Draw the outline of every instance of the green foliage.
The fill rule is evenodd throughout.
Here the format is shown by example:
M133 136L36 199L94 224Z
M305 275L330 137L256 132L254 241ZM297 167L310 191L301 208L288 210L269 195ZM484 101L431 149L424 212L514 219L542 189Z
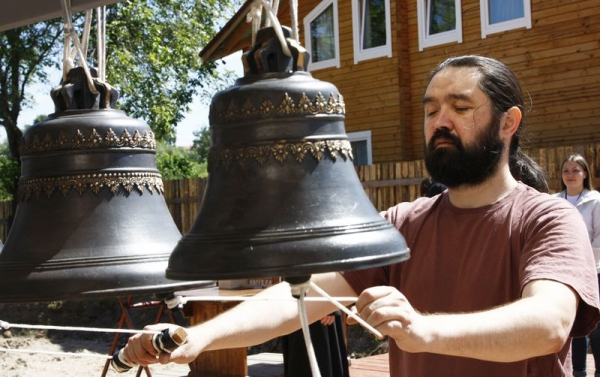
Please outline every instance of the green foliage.
M0 201L8 201L12 199L16 193L17 185L20 174L20 168L17 160L11 157L9 152L8 152L6 144L0 145Z
M44 114L39 114L41 115L37 115L33 121L33 124L36 124L44 121L48 119L48 115Z
M186 178L205 177L208 175L206 162L200 162L195 152L163 143L159 143L157 147L157 166L162 176L163 180L173 180Z
M224 16L234 13L230 7L233 0L132 0L112 5L107 16L108 64L107 70L108 82L119 87L122 97L119 102L121 108L133 117L144 119L150 126L158 139L172 144L175 140L175 126L181 121L188 110L194 96L210 94L212 85L218 81L215 63L201 63L198 55L202 47L206 45L217 32Z
M192 150L196 152L198 156L198 160L201 162L207 162L210 148L211 144L211 136L209 127L205 127L199 131L194 131L193 134L196 137L193 141Z
M19 157L19 146L22 135L22 131L17 127L17 120L22 108L28 105L30 98L25 91L28 85L36 82L47 83L47 76L45 68L58 66L55 57L60 47L59 38L62 34L62 22L57 19L50 21L0 32L0 91L1 95L0 108L0 125L4 127L7 133L10 155L18 161Z
M107 10L107 81L119 88L122 98L118 103L130 116L146 120L153 130L157 139L173 143L175 139L175 127L182 119L195 95L210 97L221 84L215 69L216 63L201 64L198 57L200 50L208 43L239 4L241 0L130 0L112 5ZM46 67L58 67L63 47L63 20L59 18L52 20L10 30L0 33L0 125L6 129L10 154L19 162L19 146L23 132L16 126L20 111L32 101L25 91L34 82L47 83ZM80 36L84 13L77 13L74 22ZM90 65L97 65L91 57L96 54L89 52ZM89 46L95 46L95 41L91 40Z

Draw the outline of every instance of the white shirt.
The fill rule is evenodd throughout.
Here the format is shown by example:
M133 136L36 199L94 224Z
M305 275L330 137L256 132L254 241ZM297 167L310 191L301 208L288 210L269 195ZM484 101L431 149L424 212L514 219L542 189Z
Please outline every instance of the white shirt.
M587 227L588 233L593 250L596 263L597 271L600 275L600 192L593 190L592 191L585 189L579 196L567 196L565 191L553 195L565 199L572 203L573 198L575 201L574 206L576 207L582 216Z

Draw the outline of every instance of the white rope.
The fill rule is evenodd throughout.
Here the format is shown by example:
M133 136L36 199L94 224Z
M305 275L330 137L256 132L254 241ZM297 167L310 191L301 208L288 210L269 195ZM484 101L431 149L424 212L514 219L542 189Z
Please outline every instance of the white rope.
M63 326L41 325L19 324L10 323L5 321L0 320L0 327L6 330L12 328L28 329L49 330L77 331L94 332L122 333L137 334L160 334L160 331L146 330L125 329L105 328L83 327Z
M305 282L305 283L297 285L291 286L292 291L299 289L298 310L299 315L304 339L307 351L307 353L312 374L313 377L321 377L321 376L313 345L311 339L310 334L309 323L306 312L305 297L310 285L309 286L309 282Z
M68 31L68 26L65 22L64 29L65 36L64 40L63 57L63 81L66 81L68 72L74 67L74 62L70 52L70 35Z
M87 60L87 55L91 25L92 17L92 11L87 9L85 17L84 28L81 41L83 55L85 60Z
M383 339L383 335L380 332L370 325L365 321L350 310L341 304L332 297L327 294L326 292L313 282L311 280L310 285L313 290L325 298L345 313L350 317L357 321L357 322L376 336Z
M279 4L279 0L272 0L271 3L273 11L273 12L276 16L278 13Z
M104 82L106 81L106 6L96 8L97 18L97 51L98 71L98 75L99 81Z
M250 9L247 15L247 21L252 23L252 44L256 44L256 35L260 27L262 12L263 8L265 9L267 18L265 22L265 26L269 26L272 24L277 37L280 42L283 51L286 56L291 57L292 55L288 45L277 17L277 11L279 4L278 0L274 5L268 0L254 0ZM296 8L292 13L292 16L297 18L297 2L289 5ZM297 29L297 19L292 21L292 25L296 25ZM297 35L295 39L297 40Z
M0 348L0 352L11 353L18 353L39 354L43 354L59 356L80 357L100 358L105 359L112 359L112 356L108 355L91 354L83 353L64 352L56 351L33 350L31 349L14 349Z
M290 0L290 7L291 25L292 33L291 37L292 39L297 41L299 40L298 19L298 0Z
M90 72L86 62L86 58L84 53L79 39L76 33L71 20L71 0L62 0L61 4L63 12L63 16L65 23L65 29L68 33L69 36L72 41L79 56L79 63L83 69L85 73L90 91L94 94L98 94L99 93L94 84L93 79ZM66 78L66 74L69 72L63 72L63 77ZM63 63L63 70L65 66ZM67 41L64 42L67 44Z
M151 335L161 334L161 331L143 330L120 329L108 328L78 327L64 326L37 325L21 324L15 324L0 320L0 328L7 330L11 328L29 329L48 330L78 331L93 332L123 333L134 334L142 333L143 334L153 334ZM0 348L0 352L13 353L46 354L51 355L77 357L91 357L107 359L111 359L113 356L103 355L65 352L22 349L14 349Z
M184 296L176 296L173 298L164 300L164 301L170 309L180 304L185 304L189 302L198 301L263 301L295 301L296 299L292 297L283 297L261 296ZM307 297L305 300L309 302L326 302L331 301L327 298L323 297ZM356 302L357 298L355 297L336 297L335 300L351 303Z
M273 25L274 30L278 39L279 39L283 51L286 56L290 57L292 56L284 36L283 33L282 28L277 17L277 14L273 12L273 8L272 8L270 3L264 0L261 2L266 10L267 16L270 20Z
M265 24L264 27L270 27L271 25L271 19L267 17L265 20ZM263 2L267 4L272 8L273 1L271 0L262 0ZM262 12L262 4L261 6L261 14Z
M249 11L246 16L246 21L251 22L252 32L251 36L252 38L252 45L256 44L256 36L257 32L260 27L261 18L262 12L262 4L261 0L254 0L251 6Z

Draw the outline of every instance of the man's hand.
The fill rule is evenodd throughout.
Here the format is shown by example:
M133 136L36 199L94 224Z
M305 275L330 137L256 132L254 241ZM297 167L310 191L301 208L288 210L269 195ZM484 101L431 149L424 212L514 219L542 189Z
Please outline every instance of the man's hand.
M171 353L162 353L156 350L152 343L153 335L140 333L129 338L127 344L123 350L123 356L128 363L138 365L144 366L155 363L160 363L164 364L172 362L183 364L189 363L197 357L201 350L200 346L197 343L197 339L193 339L193 337L189 337L187 342L175 350ZM179 326L168 324L158 324L145 326L144 330L157 331L161 331L167 328L178 328Z
M368 323L379 331L385 336L389 336L394 339L399 348L409 352L418 352L423 351L423 347L428 339L427 322L426 317L416 311L408 301L405 296L396 289L389 286L380 286L367 289L361 293L355 305L358 315ZM356 323L349 316L350 323Z
M335 323L335 316L332 314L322 317L320 321L322 325L329 326Z

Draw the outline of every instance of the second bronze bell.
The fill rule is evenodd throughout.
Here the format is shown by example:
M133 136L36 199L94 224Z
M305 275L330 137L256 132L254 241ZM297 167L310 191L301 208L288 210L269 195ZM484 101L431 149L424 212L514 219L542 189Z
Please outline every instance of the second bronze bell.
M352 162L352 150L344 129L345 105L342 97L334 85L313 78L306 70L308 55L300 45L290 43L290 30L284 28L292 57L283 53L273 28L259 30L254 47L244 54L245 75L230 88L217 94L212 101L210 112L212 143L209 159L209 181L198 216L190 231L182 238L170 258L167 276L176 279L230 279L264 277L304 277L314 273L364 268L404 261L410 256L403 236L375 210L361 185Z
M19 200L12 228L0 254L0 302L65 300L165 292L215 284L210 280L189 282L173 281L165 277L168 258L181 236L169 213L163 194L163 183L156 166L154 134L144 122L128 117L124 112L114 109L118 93L107 85L94 81L99 94L90 93L82 68L75 68L61 85L51 92L57 110L45 121L32 126L26 131L21 145L22 169L18 192Z

